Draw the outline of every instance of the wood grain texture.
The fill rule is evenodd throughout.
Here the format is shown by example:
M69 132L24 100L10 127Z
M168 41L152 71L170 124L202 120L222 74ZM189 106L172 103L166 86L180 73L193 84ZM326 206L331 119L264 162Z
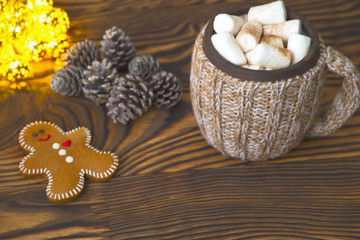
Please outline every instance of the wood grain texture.
M336 165L337 160L332 160L327 164L320 160L292 163L275 163L241 167L181 172L170 174L154 174L146 176L136 176L120 178L114 178L111 184L102 189L106 203L95 211L98 218L102 219L106 218L110 229L105 236L115 239L357 239L360 235L359 221L360 217L360 208L358 195L360 188L360 176L356 169L360 164L357 159L342 161L342 166Z
M0 239L360 239L360 110L356 112L341 129L326 137L306 139L292 151L280 158L267 162L247 163L221 155L208 145L200 133L192 112L189 91L189 77L192 48L196 35L208 19L223 9L247 1L231 0L198 0L180 1L150 0L102 1L58 0L54 5L67 11L71 21L70 36L71 44L87 38L99 43L105 30L115 25L123 28L133 41L139 54L152 54L159 59L163 69L175 73L183 83L185 91L181 102L171 110L159 110L153 107L140 118L127 125L115 124L106 117L106 109L94 105L83 97L63 97L51 91L48 84L57 65L50 61L39 63L36 73L31 76L29 89L16 92L0 90ZM25 179L16 168L25 154L18 143L18 133L23 126L35 120L48 120L67 130L82 126L89 128L93 136L92 145L100 149L113 151L119 156L120 166L114 178L107 182L101 183L87 181L84 193L80 198L67 204L57 205L48 202L45 195L45 179ZM351 0L302 0L296 1L284 0L287 6L307 17L318 30L325 43L340 51L360 67L360 2ZM341 85L341 79L333 74L328 74L323 104L329 104Z

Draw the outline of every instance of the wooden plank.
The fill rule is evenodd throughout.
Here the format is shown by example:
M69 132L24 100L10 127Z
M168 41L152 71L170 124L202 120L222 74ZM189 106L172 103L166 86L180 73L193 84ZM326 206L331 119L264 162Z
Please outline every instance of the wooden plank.
M98 191L92 192L93 187L87 187L86 191L78 200L65 204L53 204L47 200L45 190L47 182L43 179L27 179L24 182L22 178L18 183L22 185L15 186L12 184L6 187L4 183L0 185L0 239L22 239L26 240L35 239L92 239L90 240L104 239L104 232L108 231L104 225L96 225L91 214L91 208L98 203L97 198Z
M360 174L360 162L356 159L318 160L296 162L261 164L254 166L246 165L239 167L177 172L177 173L142 175L127 177L115 177L112 182L101 190L105 205L97 205L93 211L100 223L107 219L109 230L106 236L111 239L340 239L357 239L360 235Z

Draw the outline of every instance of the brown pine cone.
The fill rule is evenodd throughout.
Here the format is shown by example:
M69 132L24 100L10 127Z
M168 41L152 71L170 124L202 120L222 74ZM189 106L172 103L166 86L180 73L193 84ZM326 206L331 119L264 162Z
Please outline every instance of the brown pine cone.
M136 119L149 109L152 103L153 93L148 87L147 83L140 77L127 74L126 76L122 77L116 79L110 92L110 96L106 105L108 112L108 116L112 118L114 122L119 122L125 124L132 120Z
M64 61L66 62L65 65L67 67L73 65L71 66L79 67L83 69L86 69L92 62L100 59L99 53L97 47L93 41L86 39L83 41L81 41L77 43L72 47L70 48L65 56Z
M84 76L82 79L82 85L83 83L82 89L85 97L95 102L97 105L104 104L107 102L112 85L112 84L116 78L116 70L112 68L111 63L104 59L100 62L95 60L91 65L89 65L87 69L83 71Z
M67 67L69 68L63 69L59 69L56 74L51 75L51 79L50 86L52 90L64 96L77 96L81 94L82 90L82 83L81 79L83 78L83 74L81 69L77 67L71 66Z
M129 62L135 55L135 48L128 35L126 35L124 31L118 27L114 26L106 31L101 42L101 51L103 55L113 66L115 68L119 70L126 68Z
M129 63L128 70L129 68L129 73L142 78L146 81L150 81L153 75L160 71L160 65L156 58L151 55L141 55L133 58Z
M183 92L183 88L182 83L178 78L171 73L165 71L161 71L153 76L151 82L150 80L149 85L153 92L154 96L153 101L156 107L163 109L170 108L176 105L180 100Z

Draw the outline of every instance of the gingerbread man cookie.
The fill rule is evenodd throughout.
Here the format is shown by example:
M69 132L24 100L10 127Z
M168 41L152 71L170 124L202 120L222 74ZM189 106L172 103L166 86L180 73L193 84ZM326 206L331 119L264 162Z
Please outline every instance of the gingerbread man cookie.
M23 158L19 165L20 172L26 177L32 177L42 175L47 175L48 179L48 183L46 191L47 197L51 202L64 202L72 200L78 197L84 189L84 176L97 181L104 181L112 177L118 166L118 158L114 153L99 151L90 145L91 136L90 132L87 128L81 127L65 132L59 127L52 123L39 121L29 124L22 129L19 136L19 140L20 144L29 154Z

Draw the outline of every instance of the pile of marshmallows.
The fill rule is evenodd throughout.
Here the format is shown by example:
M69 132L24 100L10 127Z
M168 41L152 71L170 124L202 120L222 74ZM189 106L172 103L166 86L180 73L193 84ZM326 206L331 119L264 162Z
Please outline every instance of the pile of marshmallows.
M276 1L271 3L250 8L247 15L239 16L224 14L219 14L215 17L213 25L216 34L212 35L211 40L213 45L220 55L233 64L243 67L255 70L272 70L287 67L291 64L295 64L305 57L311 44L311 38L302 34L301 21L296 19L286 21L287 17L286 9L283 1Z

